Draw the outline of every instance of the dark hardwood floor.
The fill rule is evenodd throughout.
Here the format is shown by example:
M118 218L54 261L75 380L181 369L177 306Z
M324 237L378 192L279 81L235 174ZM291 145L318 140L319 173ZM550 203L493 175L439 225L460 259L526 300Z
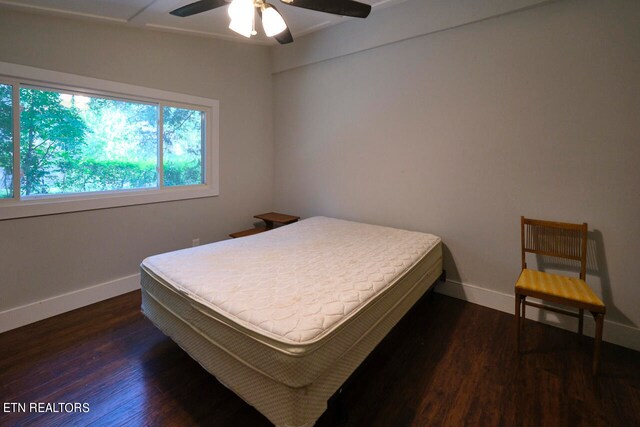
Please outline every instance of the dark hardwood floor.
M562 426L590 425L640 426L640 353L606 343L603 347L601 374L596 380L591 375L592 340L558 329L529 321L525 325L524 353L518 357L514 352L513 316L436 294L422 299L349 379L339 397L332 400L316 426L455 426L462 425L515 426L523 425ZM89 413L0 413L0 425L162 425L269 426L265 418L218 382L140 314L140 292L133 292L0 335L0 402L89 403Z

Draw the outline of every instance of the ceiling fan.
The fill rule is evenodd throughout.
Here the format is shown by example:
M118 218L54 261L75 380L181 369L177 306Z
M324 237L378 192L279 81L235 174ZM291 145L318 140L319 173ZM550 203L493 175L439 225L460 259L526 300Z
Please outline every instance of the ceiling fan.
M257 34L255 30L255 10L257 10L262 22L265 33L268 37L274 37L281 45L293 42L292 35L280 13L273 5L263 0L200 0L169 12L174 16L185 17L197 14L228 5L228 13L231 19L229 28L247 38ZM371 10L371 6L354 0L279 0L283 3L292 6L344 16L366 18Z

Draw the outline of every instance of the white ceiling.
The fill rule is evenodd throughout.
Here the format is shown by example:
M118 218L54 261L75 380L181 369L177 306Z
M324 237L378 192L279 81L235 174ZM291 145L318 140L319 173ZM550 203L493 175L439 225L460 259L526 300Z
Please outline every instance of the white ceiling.
M260 24L256 23L258 35L247 39L234 33L228 29L229 20L226 6L186 18L172 16L168 12L197 0L0 0L0 7L26 10L35 12L70 16L79 18L103 20L152 29L185 33L202 36L235 40L261 44L275 44L274 40L265 36ZM290 6L277 0L271 0L281 12L293 35L294 39L308 33L355 18L348 18ZM407 0L358 0L373 6L372 14L382 8L401 3Z

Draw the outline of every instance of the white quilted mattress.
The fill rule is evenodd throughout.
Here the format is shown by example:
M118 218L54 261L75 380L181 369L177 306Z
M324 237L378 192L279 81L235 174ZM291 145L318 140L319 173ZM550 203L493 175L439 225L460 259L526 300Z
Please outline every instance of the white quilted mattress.
M323 217L314 217L257 235L210 244L149 257L143 261L142 268L158 281L197 303L198 310L272 346L293 354L299 354L315 348L314 344L329 336L361 311L368 303L387 291L393 284L440 243L440 238L434 235Z
M435 281L442 271L442 246L437 236L321 217L315 217L261 234L146 258L141 267L142 310L149 319L219 380L277 425L284 426L312 425L326 408L327 401L399 320Z

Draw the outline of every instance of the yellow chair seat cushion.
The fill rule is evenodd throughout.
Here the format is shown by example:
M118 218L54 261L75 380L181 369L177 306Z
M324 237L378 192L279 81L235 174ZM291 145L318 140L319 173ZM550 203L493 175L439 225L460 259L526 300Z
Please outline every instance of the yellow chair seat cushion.
M560 298L570 301L574 301L595 306L605 307L601 300L589 287L586 282L578 278L570 277L533 270L524 269L515 285L517 289L527 290Z

